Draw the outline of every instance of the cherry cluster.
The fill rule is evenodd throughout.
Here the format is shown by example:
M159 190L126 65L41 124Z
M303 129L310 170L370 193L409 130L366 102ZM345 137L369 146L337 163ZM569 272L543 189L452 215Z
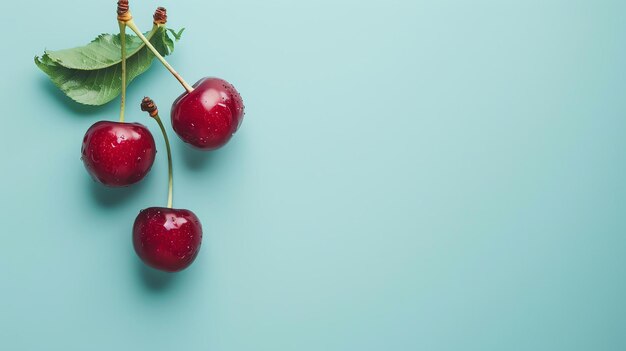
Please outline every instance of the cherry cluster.
M119 0L117 12L120 32L122 63L122 98L120 122L100 121L88 128L82 143L81 158L88 172L97 182L110 187L126 187L141 181L151 169L156 155L155 141L150 131L141 123L128 123L124 121L126 82L126 71L125 28L129 27L183 86L187 90L174 101L171 110L171 121L173 129L182 140L195 148L208 151L223 147L240 127L244 114L244 105L241 97L233 85L222 79L211 77L201 78L194 86L189 86L143 35L133 21L127 0ZM147 265L163 271L174 272L185 269L195 260L200 248L202 237L202 226L197 216L190 210L173 208L173 177L170 144L155 103L149 98L144 98L140 108L157 121L164 137L167 149L169 178L167 207L152 207L142 210L136 218L133 228L133 243L136 253ZM163 23L167 18L165 8L158 8L153 21Z

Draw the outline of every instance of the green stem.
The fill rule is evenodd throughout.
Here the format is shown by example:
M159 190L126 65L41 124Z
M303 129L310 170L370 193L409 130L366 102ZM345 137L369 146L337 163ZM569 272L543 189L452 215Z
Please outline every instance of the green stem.
M187 91L189 94L194 90L174 69L163 57L154 47L146 37L142 33L136 25L132 19L128 21L127 20L126 24L144 43L152 52L157 58L170 72L181 84Z
M166 131L158 113L153 117L156 120L163 134L166 146L168 161L168 173L169 177L168 184L168 200L167 207L172 209L173 203L173 169L171 152L169 140Z
M152 28L151 31L144 35L148 40L152 40L152 39L157 32L159 28L159 26L155 24ZM132 56L142 49L142 46L140 46L133 51L127 53L127 58ZM126 22L124 22L124 23L126 27Z
M118 21L120 30L121 56L121 78L122 82L121 93L120 119L120 122L124 123L125 116L126 90L127 86L126 61L126 23L122 21Z

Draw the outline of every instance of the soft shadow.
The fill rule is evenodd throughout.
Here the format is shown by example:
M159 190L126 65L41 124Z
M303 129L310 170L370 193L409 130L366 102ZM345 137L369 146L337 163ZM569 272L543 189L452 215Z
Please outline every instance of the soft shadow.
M137 262L137 271L145 287L150 290L155 291L162 291L166 289L171 286L177 275L177 273L170 273L164 272L151 268L147 266L141 262Z
M205 169L218 157L216 151L211 151L209 152L195 149L185 144L181 149L180 147L186 166L193 171L200 171Z
M46 77L42 77L39 79L39 83L43 90L47 91L47 92L57 103L66 107L76 116L93 115L102 111L106 107L102 106L96 106L84 105L76 102L71 99L67 96L58 88Z
M93 197L100 206L107 208L115 207L126 201L140 192L145 188L146 180L145 178L138 183L127 187L119 188L113 188L105 186L97 182L90 178L86 177L86 178L89 183L88 187L90 188Z

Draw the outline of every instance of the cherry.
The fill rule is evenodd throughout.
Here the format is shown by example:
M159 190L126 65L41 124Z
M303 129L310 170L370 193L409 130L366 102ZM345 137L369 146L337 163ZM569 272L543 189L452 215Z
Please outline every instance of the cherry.
M127 78L126 69L125 25L123 19L132 18L128 10L128 0L119 0L118 5L118 21L120 26L121 66L121 95L120 118L119 122L100 121L91 126L87 131L84 137L81 150L82 160L89 174L96 180L107 186L116 187L128 186L137 182L144 178L151 168L155 159L156 151L155 143L151 133L145 126L137 123L124 123ZM155 15L155 26L157 18L158 9Z
M187 268L195 259L200 249L202 237L202 228L199 220L193 212L185 209L177 209L162 207L151 207L141 211L134 222L133 231L133 244L136 252L143 262L154 268L169 272L176 272Z
M202 237L202 226L197 216L190 210L172 208L173 200L173 172L170 146L166 131L159 116L157 107L151 99L147 97L142 100L141 109L148 112L157 122L163 134L166 146L168 158L168 202L167 207L152 207L142 210L136 218L133 227L133 244L137 254L143 262L154 268L169 272L176 272L187 268L195 259L200 249Z
M81 150L82 160L89 174L97 181L107 186L114 187L128 186L138 182L145 177L151 168L155 159L156 149L153 137L149 130L143 125L136 123L127 123L104 121L100 121L91 126L87 131L84 137Z
M224 146L238 129L243 119L244 113L244 107L242 98L233 85L219 78L209 77L201 79L192 87L185 81L163 57L143 34L132 19L124 22L144 43L147 47L181 84L187 90L174 101L171 112L171 118L173 129L183 141L197 148L204 150L213 150Z
M173 104L171 111L172 126L174 130L182 140L197 148L205 150L213 150L225 145L240 126L244 115L244 105L241 97L233 85L219 78L208 77L200 80L194 85L192 90L181 95Z

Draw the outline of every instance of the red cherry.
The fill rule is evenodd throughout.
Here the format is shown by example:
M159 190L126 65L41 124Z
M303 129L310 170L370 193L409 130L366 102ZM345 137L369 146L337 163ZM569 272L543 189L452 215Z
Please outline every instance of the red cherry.
M134 222L133 231L133 244L136 252L143 262L154 268L169 272L176 272L187 268L195 259L200 249L202 237L202 226L196 215L191 211L183 209L174 209L162 207L151 207L141 211Z
M174 130L182 140L197 148L205 150L214 150L226 144L239 127L243 119L244 113L244 107L242 98L233 85L219 78L203 78L194 85L194 90L183 94L173 103L171 114L172 125Z
M151 168L155 159L156 149L153 137L149 130L143 125L136 123L125 123L105 121L100 121L91 126L86 133L83 140L81 152L81 158L88 172L94 179L107 186L114 187L121 187L133 184L144 178Z

